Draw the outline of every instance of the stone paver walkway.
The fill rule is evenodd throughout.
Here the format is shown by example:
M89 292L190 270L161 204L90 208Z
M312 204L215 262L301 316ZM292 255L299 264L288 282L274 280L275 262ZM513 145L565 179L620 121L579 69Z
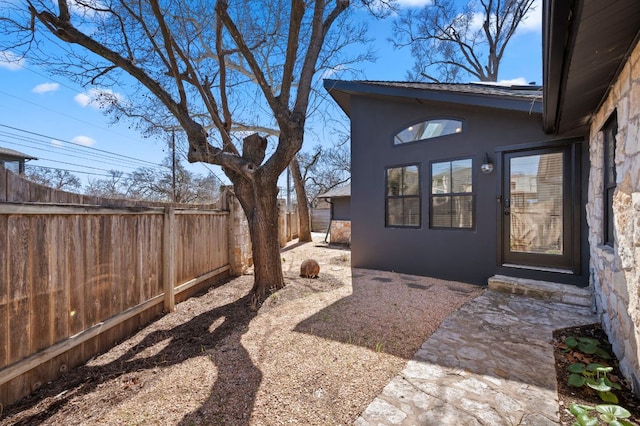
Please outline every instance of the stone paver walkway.
M427 340L402 372L391 381L355 422L356 426L389 425L551 425L559 423L558 405L552 341L552 330L593 323L598 321L589 308L552 302L487 290L480 296L467 304L447 318L433 335Z

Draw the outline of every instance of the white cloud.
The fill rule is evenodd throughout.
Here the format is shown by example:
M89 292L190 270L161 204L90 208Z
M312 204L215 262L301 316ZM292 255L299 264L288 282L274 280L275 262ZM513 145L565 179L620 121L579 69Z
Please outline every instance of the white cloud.
M61 147L63 146L63 142L60 141L52 138L50 142L52 146L57 147Z
M427 5L432 3L432 0L397 0L396 5L402 8L414 8L423 7Z
M80 93L74 97L75 102L79 104L80 106L85 107L86 107L90 105L92 100L91 97L86 94L82 93Z
M542 32L542 0L535 0L531 8L528 13L525 17L521 22L519 26L517 31L518 33L533 32Z
M91 146L95 144L96 142L95 140L87 136L84 136L80 135L82 136L77 136L72 139L71 138L71 142L82 145L87 146Z
M541 32L542 26L542 7L541 0L535 0L531 8L523 20L518 25L516 33L519 34L530 32ZM474 12L470 24L469 29L473 31L480 30L484 24L485 16L484 12ZM492 19L492 27L494 24L496 19Z
M320 79L327 79L337 74L341 71L345 69L345 65L337 65L337 66L325 69L322 73L320 77Z
M43 83L34 87L32 90L33 93L41 94L55 91L59 89L60 85L59 83Z
M74 97L75 102L81 106L96 109L100 109L105 108L114 103L123 103L125 99L124 95L109 89L90 89L88 92L79 94Z
M7 69L11 71L16 71L22 69L22 67L26 65L25 59L21 57L10 51L0 51L0 68Z

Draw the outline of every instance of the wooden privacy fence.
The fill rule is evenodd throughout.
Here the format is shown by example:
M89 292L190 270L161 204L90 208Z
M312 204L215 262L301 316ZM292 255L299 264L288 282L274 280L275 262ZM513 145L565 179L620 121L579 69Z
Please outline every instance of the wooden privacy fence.
M109 348L112 344L162 312L172 311L177 295L207 280L220 277L229 270L227 212L198 210L180 210L172 207L137 209L78 206L61 206L0 204L0 294L0 399L4 405L20 398L66 369L76 365Z
M208 206L192 206L105 199L58 191L29 182L0 167L0 404L7 405L23 397L68 369L77 366L108 348L157 316L173 309L174 305L205 286L230 274L242 273L251 257L245 220L237 201L230 193L225 194L224 211Z
M54 190L30 182L0 167L0 404L5 405L15 402L68 369L79 365L110 347L156 317L173 309L175 304L212 283L228 276L242 274L251 263L251 249L247 222L239 203L227 187L221 198L221 210L212 205L183 205L97 198ZM280 237L285 243L298 235L298 216L280 209Z

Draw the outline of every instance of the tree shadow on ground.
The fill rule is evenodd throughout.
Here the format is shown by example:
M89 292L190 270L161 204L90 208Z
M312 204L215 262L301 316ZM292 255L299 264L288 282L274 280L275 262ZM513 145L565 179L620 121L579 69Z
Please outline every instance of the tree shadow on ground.
M426 338L435 331L444 318L467 301L480 294L481 288L476 286L424 277L419 277L401 274L359 269L352 269L352 294L339 300L303 321L295 327L295 331L345 343L363 346L378 352L383 352L406 359L410 359Z
M38 408L37 412L12 424L25 425L39 424L45 422L58 412L70 409L69 404L78 397L93 392L103 383L120 378L124 381L127 374L175 365L207 353L217 369L217 376L208 400L224 404L232 404L233 409L226 408L227 417L220 420L222 424L244 425L248 423L257 390L262 380L262 375L240 343L241 337L256 314L248 308L249 296L245 296L233 302L200 314L174 328L153 331L144 337L142 341L115 360L104 365L94 366L84 365L73 370L10 408L4 419L40 404L46 399L49 404ZM221 392L222 384L234 380L234 373L239 367L251 373L246 375L250 379L234 387L224 386L225 392ZM207 414L202 410L206 403L197 410L186 415L180 424L203 424L202 418ZM214 350L208 351L223 343L238 352L233 365L229 365L224 354ZM133 392L124 391L109 395L111 408L132 396ZM139 356L147 348L151 353L155 345L167 345L150 356Z

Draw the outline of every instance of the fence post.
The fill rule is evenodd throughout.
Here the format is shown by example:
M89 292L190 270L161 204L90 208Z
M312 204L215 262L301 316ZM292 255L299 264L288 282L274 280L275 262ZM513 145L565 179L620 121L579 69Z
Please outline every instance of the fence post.
M164 295L164 309L168 312L173 312L175 308L175 287L176 281L175 258L175 212L174 207L166 207L164 215L163 244L163 273Z

